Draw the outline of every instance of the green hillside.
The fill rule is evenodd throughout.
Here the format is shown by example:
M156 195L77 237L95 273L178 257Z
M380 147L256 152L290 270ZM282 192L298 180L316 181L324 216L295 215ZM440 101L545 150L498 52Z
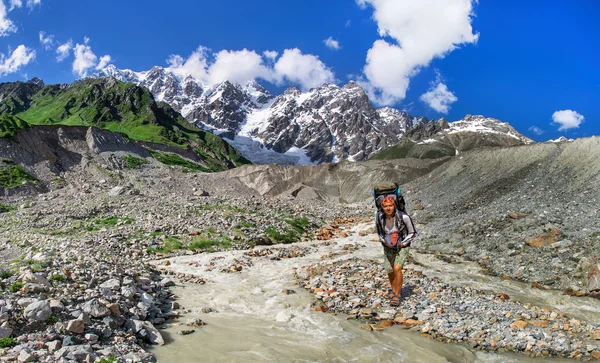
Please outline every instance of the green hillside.
M201 130L188 122L178 113L165 103L155 101L149 90L130 83L125 83L110 79L88 79L68 85L42 85L18 82L0 84L0 137L11 137L16 132L24 127L40 125L94 126L123 134L132 139L188 148L189 145L196 151L201 160L213 171L223 170L250 162L237 151L219 137Z

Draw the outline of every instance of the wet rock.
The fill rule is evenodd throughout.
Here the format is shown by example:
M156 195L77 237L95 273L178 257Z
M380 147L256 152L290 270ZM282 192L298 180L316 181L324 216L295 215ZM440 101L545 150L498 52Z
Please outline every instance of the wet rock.
M162 336L158 330L156 329L152 323L145 321L143 322L142 323L144 328L139 333L139 335L143 336L149 343L157 345L162 345L166 344Z
M175 283L173 281L168 278L165 278L161 280L159 284L163 287L168 287L175 286Z
M186 325L194 327L199 327L205 325L205 323L199 318L194 318L186 323Z
M191 334L195 332L196 331L192 329L190 330L182 330L178 333L181 335L187 335Z

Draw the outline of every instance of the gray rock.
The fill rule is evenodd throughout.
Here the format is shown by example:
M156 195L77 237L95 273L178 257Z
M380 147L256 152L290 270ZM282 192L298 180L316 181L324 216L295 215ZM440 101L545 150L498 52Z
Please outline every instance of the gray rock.
M125 328L133 332L134 334L139 332L140 331L144 328L142 321L135 319L128 319L125 324Z
M152 344L158 345L162 345L166 344L162 336L158 330L156 329L152 323L145 321L143 323L144 329L142 330L146 332L145 336L146 340Z
M127 299L131 299L135 294L136 292L134 288L126 286L123 286L121 289L121 295Z
M52 355L57 359L64 358L72 360L76 360L78 362L92 362L97 357L93 349L90 344L84 344L80 345L76 345L66 346L61 348Z
M62 345L61 341L57 340L55 340L46 343L47 348L50 353L53 353L62 347Z
M46 321L52 313L51 307L50 306L49 301L45 300L34 302L28 305L25 309L24 314L27 319L31 321Z
M159 282L160 286L164 287L168 287L175 286L175 283L171 280L168 278L164 278Z
M99 285L102 289L103 288L114 290L119 290L120 286L120 281L117 279L112 279L108 280Z
M26 349L22 349L20 353L17 360L20 363L32 362L36 360L36 357L27 350Z
M156 362L156 358L151 354L146 352L132 352L134 353L129 353L122 356L121 355L121 359L127 363L154 363Z
M85 334L84 338L92 344L96 343L98 341L99 337L98 335L91 333L87 333L89 334Z
M93 299L83 304L82 308L83 312L95 318L102 318L110 315L110 310L106 306L96 299Z
M6 328L0 327L0 339L10 337L12 333L12 329L10 328Z
M18 278L18 280L20 280L26 283L31 283L36 284L43 285L47 287L51 287L51 283L41 274L39 273L35 273L35 274L29 271L22 273Z
M49 291L48 287L40 284L30 283L28 283L23 286L22 291L26 292L27 293L38 293L45 292Z

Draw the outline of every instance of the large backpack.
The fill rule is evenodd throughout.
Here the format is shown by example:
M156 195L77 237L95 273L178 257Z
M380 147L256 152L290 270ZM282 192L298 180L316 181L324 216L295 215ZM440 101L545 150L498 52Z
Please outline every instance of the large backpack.
M381 201L387 196L391 196L395 199L396 203L396 207L403 212L406 213L405 201L400 188L396 182L383 182L375 185L372 190L372 194L374 199L375 205L378 210L381 210Z

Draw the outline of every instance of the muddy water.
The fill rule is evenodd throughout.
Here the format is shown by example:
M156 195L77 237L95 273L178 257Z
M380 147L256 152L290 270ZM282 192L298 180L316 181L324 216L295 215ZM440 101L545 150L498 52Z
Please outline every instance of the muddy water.
M395 326L381 332L360 330L361 322L346 319L343 315L333 315L315 312L310 306L313 296L297 286L293 277L293 269L320 261L355 257L380 260L381 248L379 244L369 241L373 236L360 237L356 234L348 238L333 241L326 246L321 242L310 242L293 245L307 251L305 256L272 260L268 256L252 258L244 255L242 251L196 255L171 259L169 268L175 271L199 275L210 281L203 285L179 285L172 290L181 298L177 301L189 312L180 321L199 318L207 323L192 334L183 336L177 332L191 328L184 325L173 325L161 331L169 344L152 350L160 362L385 362L516 362L564 361L553 359L534 359L518 354L498 354L470 351L466 346L457 344L443 344ZM448 279L448 269L452 269L453 283L471 283L477 287L506 293L509 288L515 299L520 293L532 303L542 302L549 307L566 307L576 312L580 300L569 297L558 299L550 295L532 296L527 286L503 285L504 281L479 274L474 266L469 263L450 265L421 254L417 259L425 273ZM363 246L352 253L329 257L342 250L344 244L357 244ZM599 316L599 312L592 307L584 309L583 318ZM242 271L231 273L221 272L233 265L244 265ZM295 290L292 294L283 293L284 290ZM357 226L358 231L366 226ZM274 252L279 247L270 247ZM207 313L206 308L214 310Z

